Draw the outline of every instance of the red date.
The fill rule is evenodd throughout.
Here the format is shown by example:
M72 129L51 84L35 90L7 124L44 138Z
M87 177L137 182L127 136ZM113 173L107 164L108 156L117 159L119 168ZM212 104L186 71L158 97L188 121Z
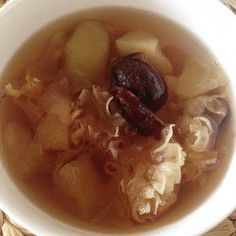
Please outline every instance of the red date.
M164 127L163 123L141 102L139 98L130 91L128 89L121 87L117 87L113 89L112 93L117 104L120 109L123 116L128 122L136 127L139 134L146 136L151 135L153 135L157 137L160 137L161 132Z
M168 95L166 85L164 81L160 75L144 60L144 54L133 54L122 58L114 62L111 69L111 77L113 86L123 87L133 92L137 96L138 96L143 103L152 111L157 111L166 103Z

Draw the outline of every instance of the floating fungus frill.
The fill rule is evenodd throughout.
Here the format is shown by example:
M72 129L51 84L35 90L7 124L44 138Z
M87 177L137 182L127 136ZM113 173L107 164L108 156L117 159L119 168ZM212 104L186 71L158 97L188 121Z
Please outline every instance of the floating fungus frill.
M155 149L150 154L151 158L147 158L147 160L137 165L134 171L134 176L130 180L126 181L127 183L124 187L124 179L123 182L123 191L128 197L132 212L133 219L139 222L144 222L142 221L153 219L175 202L177 198L176 192L177 190L176 186L181 183L181 168L184 164L186 155L179 143L173 142L173 129L174 125L170 125L167 129L167 134L162 145ZM160 163L156 162L157 159L161 159Z

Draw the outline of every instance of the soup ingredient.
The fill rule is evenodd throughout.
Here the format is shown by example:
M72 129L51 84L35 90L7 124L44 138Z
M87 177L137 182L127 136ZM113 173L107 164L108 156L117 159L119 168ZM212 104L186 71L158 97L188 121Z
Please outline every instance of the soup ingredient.
M178 79L177 77L170 75L166 75L165 77L164 75L164 80L166 84L166 86L168 89L168 95L175 94L176 86L177 88Z
M111 113L110 109L110 105L113 99L113 97L107 91L103 89L98 86L93 85L90 90L84 89L80 93L74 106L74 111L78 111L79 116L74 118L70 127L71 134L71 138L72 142L76 145L81 142L88 141L99 143L105 148L110 139L114 138L118 136L120 127L125 123L124 118L119 114L117 112Z
M204 114L204 113L210 116L216 121L217 125L220 125L223 121L227 114L228 106L227 108L227 103L224 95L212 95L210 96L200 96L196 98L188 100L185 104L184 106L184 113L190 116L198 116Z
M29 76L26 76L23 84L19 89L12 87L14 86L10 83L9 82L6 86L5 84L5 94L11 97L16 98L20 97L21 96L26 96L33 99L37 99L41 94L43 90L43 87L41 81L37 78Z
M200 185L205 182L204 181L204 172L208 172L214 170L218 165L220 156L218 155L218 151L198 152L191 151L190 153L188 150L188 156L187 154L186 162L182 169L182 177L183 175L182 181L183 185L185 182Z
M69 89L69 85L67 80L68 79L64 78L59 81L51 84L50 84L43 94L39 99L38 103L40 108L48 114L52 114L57 115L61 122L66 123L64 124L69 124L70 120L71 109L72 99Z
M33 126L33 127L37 126L37 125L40 121L44 115L44 113L37 105L37 104L30 99L26 97L20 97L22 98L14 99L14 103L20 107L26 115Z
M207 151L208 149L213 147L215 142L217 132L220 125L227 114L227 104L222 95L214 95L210 96L202 96L189 100L183 104L183 114L178 121L179 133L185 135L185 139L188 144L189 148L194 151L199 152Z
M222 155L218 150L214 150L215 148L215 143L219 129L219 128L227 114L227 103L225 100L225 96L221 94L222 95L201 96L191 99L181 104L183 110L182 115L178 120L177 125L179 133L185 141L186 149L188 152L186 165L184 167L183 172L184 178L184 182L195 182L200 184L202 182L200 180L204 171L210 171L217 167L219 160Z
M41 109L45 111L46 115L41 121L38 126L36 131L37 135L41 141L43 146L45 150L63 150L67 149L69 144L68 133L69 126L72 106L72 99L69 90L68 80L65 78L57 82L50 84L43 95L39 99L38 103Z
M206 172L210 171L214 169L218 166L219 162L219 160L217 158L218 153L216 152L215 151L215 156L214 158L210 158L206 160L201 162L201 166L202 170ZM213 150L212 152L214 152ZM206 152L205 154L207 154Z
M105 206L106 202L105 199L109 196L104 196L105 188L106 187L104 181L102 177L99 173L92 161L89 154L83 154L79 156L78 155L77 159L64 165L59 171L54 174L54 182L63 192L67 193L69 197L75 199L75 204L79 204L78 205L83 217L90 217L98 211L101 207L101 206Z
M32 136L31 132L18 123L14 121L9 121L11 122L6 123L3 129L2 135L4 142L4 147L5 151L11 158L12 163L17 163L17 173L21 178L33 173L35 171L44 163L45 154L42 148L41 144L37 138Z
M167 101L167 89L164 81L160 75L146 62L144 60L138 59L140 58L139 54L134 54L122 58L115 62L112 66L111 73L112 71L111 77L113 85L120 87L123 87L132 91L135 95L139 97L140 99L150 110L155 111L159 110Z
M121 56L126 56L130 54L137 53L141 53L141 52L145 54L149 63L151 63L159 72L164 74L171 73L173 68L172 65L166 56L162 53L160 45L159 40L156 36L150 34L142 31L132 31L134 32L129 32L125 34L121 37L116 40L116 46L118 51Z
M3 236L8 236L12 235L17 236L24 236L24 234L20 231L18 227L12 224L5 220L2 226L2 230Z
M190 149L196 152L200 152L207 151L210 147L211 149L211 145L214 144L214 139L213 137L214 133L213 126L210 120L203 116L198 116L200 117L194 117L190 123L189 126L189 134L187 137L186 142L187 142Z
M62 61L64 50L65 45L68 37L66 31L61 30L57 32L53 35L53 36L49 43L49 44L40 59L40 64L44 71L48 73L54 73L58 71L56 70L59 70L62 63Z
M123 190L125 194L127 194L132 211L133 218L138 222L143 222L147 220L153 219L161 212L173 204L176 200L175 186L181 183L181 168L184 164L186 155L179 144L174 142L170 142L173 136L173 129L174 125L169 125L164 132L167 134L162 145L156 148L152 151L150 159L146 158L144 163L138 164L134 171L134 176L128 181ZM155 161L161 157L162 161L158 163Z
M7 96L11 97L14 103L19 106L26 115L33 126L36 126L44 115L44 113L37 105L36 100L42 95L44 88L41 81L37 78L26 75L20 88L14 88L11 82L4 86L6 87L4 89Z
M105 67L107 63L110 49L110 39L109 34L105 26L101 22L90 20L87 20L80 22L77 28L73 34L71 38L67 43L65 49L65 57L66 69L69 76L76 79L80 78L81 79L85 78L91 81L93 81L101 76L101 73Z
M24 177L29 178L31 177L33 173L35 173L41 169L47 166L47 160L49 156L45 153L42 145L40 141L37 137L33 137L32 141L31 141L18 160L18 173L20 177Z
M172 45L165 45L165 46L162 50L162 52L166 55L170 62L173 66L173 70L171 74L171 75L178 76L180 75L183 69L185 62L185 57L186 55L183 50L182 50L176 46Z
M111 92L114 96L114 98L122 112L122 114L131 124L136 126L138 130L138 133L144 135L154 135L158 137L160 136L161 131L163 128L163 123L144 105L137 96L136 96L130 91L126 89L121 87L117 87Z
M21 155L28 146L31 141L32 137L32 135L30 131L26 129L16 121L11 121L7 123L6 123L2 129L2 135L4 146L6 153L11 156L15 156L15 158L20 158Z
M38 125L36 131L36 136L38 137L42 144L45 150L62 151L68 149L69 145L69 141L68 134L69 136L68 129L69 129L68 125L64 123L61 121L59 116L52 114L45 116Z
M204 64L196 59L192 57L188 56L185 60L185 65L183 70L180 76L179 76L177 85L176 89L176 93L180 99L189 99L206 93L219 87L227 85L226 84L226 79L224 75L215 70L212 70L210 66L208 64Z

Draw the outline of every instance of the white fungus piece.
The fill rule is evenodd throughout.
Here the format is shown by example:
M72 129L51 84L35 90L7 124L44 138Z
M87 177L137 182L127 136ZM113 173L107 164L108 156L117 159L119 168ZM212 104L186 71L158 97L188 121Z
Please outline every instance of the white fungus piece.
M123 146L123 144L122 140L114 139L116 140L111 140L108 145L107 151L108 149L108 151L111 155L113 159L117 159L119 154L119 148L122 144Z
M184 108L182 117L178 121L178 130L180 134L185 135L186 142L190 150L197 152L204 152L209 150L214 144L218 128L227 114L227 104L224 95L213 95L209 96L201 96L191 99L184 103Z
M216 114L223 116L225 116L227 112L227 108L226 103L224 100L224 96L216 95L212 95L214 96L204 96L203 99L207 110Z
M87 89L83 89L80 94L78 100L78 104L79 106L83 106L88 100L89 98L90 100L91 94L90 93Z
M213 95L211 96L200 96L196 98L189 100L185 103L184 112L186 115L193 116L200 116L205 113L209 113L214 116L214 117L217 122L219 126L227 114L227 104L223 95Z
M80 116L83 112L83 110L81 109L74 109L71 114L71 123L75 120L80 117Z
M180 145L181 144L169 142L173 136L173 129L174 125L169 125L168 132L166 138L163 144L151 152L152 161L148 160L148 158L142 163L138 164L134 171L134 176L128 181L126 186L124 186L124 181L121 182L123 186L123 192L127 195L130 205L133 219L138 222L143 222L156 216L165 209L174 203L176 199L175 186L181 183L181 168L184 164L186 154L185 153ZM155 163L154 159L158 156L162 156L164 160L160 163Z
M219 162L219 159L218 161L217 157L209 159L206 160L201 162L201 166L202 170L206 172L209 171L210 171L216 168Z
M209 119L205 117L201 116L199 117L194 117L192 120L192 121L189 126L189 134L187 137L186 141L190 150L192 150L196 152L202 152L207 151L211 143L211 139L213 134L213 128L211 123Z
M70 138L73 143L73 144L77 145L80 141L81 138L86 130L86 128L79 120L74 122L76 122L75 126L76 124L76 130L71 134Z
M206 110L211 113L216 115L215 119L218 124L219 125L220 125L225 117L226 117L228 108L227 109L227 104L223 97L221 96L216 95L214 96L205 96L204 99Z
M21 91L14 88L11 83L9 83L5 85L5 94L11 97L18 98L20 95L21 97L22 92Z
M187 161L185 166L183 169L183 173L185 182L197 182L200 184L203 178L201 177L204 172L210 171L214 169L218 166L219 160L219 152L213 149L217 135L218 129L222 123L227 114L227 103L225 95L221 94L222 95L210 95L200 96L189 100L181 104L183 111L183 115L179 119L177 123L177 129L180 135L184 138L188 154L187 157Z
M5 87L5 94L8 96L15 98L17 98L23 95L32 98L37 98L41 93L43 89L43 86L41 82L38 78L32 77L28 75L26 75L25 80L23 84L20 88L14 88L12 84L10 83L6 84Z
M109 107L112 100L113 100L113 96L111 96L108 92L101 90L102 89L96 86L93 86L93 95L96 101L97 106L99 110L101 109L105 117L113 122L116 127L118 127L122 125L125 121L123 117L118 113L117 112L113 114L111 112Z
M195 183L200 184L202 179L204 178L203 174L204 172L208 172L213 170L218 166L219 162L220 155L219 155L218 151L210 150L212 151L202 152L193 152L195 151L188 152L187 159L187 160L182 170L182 174L184 182Z
M101 135L105 135L108 139L115 138L119 138L119 127L123 125L125 121L121 115L117 113L112 114L109 107L111 102L113 98L109 93L101 89L100 87L93 85L92 88L92 92L85 89L82 90L78 99L78 109L83 109L83 111L78 118L73 120L71 127L73 127L72 132L71 139L73 143L77 145L82 139L91 140L98 138ZM106 147L110 150L112 146L112 152L116 157L117 150L115 150L111 142L110 147Z

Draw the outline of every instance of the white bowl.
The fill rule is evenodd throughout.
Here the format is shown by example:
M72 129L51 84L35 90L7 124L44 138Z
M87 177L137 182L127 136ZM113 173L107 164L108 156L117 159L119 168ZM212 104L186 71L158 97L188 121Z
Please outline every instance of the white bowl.
M236 48L236 17L221 3L215 0L138 0L49 0L42 0L38 1L26 0L10 0L0 11L0 74L4 71L5 67L16 51L27 39L44 26L56 19L79 10L95 7L110 6L131 7L144 10L161 15L181 25L185 28L193 33L213 54L228 75L231 80L232 91L236 94L236 62L235 58ZM199 235L211 228L225 218L236 206L236 154L235 151L226 173L217 187L201 205L184 217L168 225L134 234L143 236L164 235ZM33 204L21 193L4 168L0 163L0 207L4 211L14 220L21 225L37 235L44 236L54 236L103 235L102 233L92 232L67 225L53 218L39 209Z

